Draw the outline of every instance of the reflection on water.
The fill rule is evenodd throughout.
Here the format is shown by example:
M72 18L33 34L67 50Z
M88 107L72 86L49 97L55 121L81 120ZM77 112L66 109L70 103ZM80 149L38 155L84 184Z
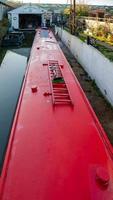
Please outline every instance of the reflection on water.
M24 57L22 56L9 51L6 55L3 62L2 63L0 69L0 170L2 167L4 158L7 145L10 134L12 124L18 99L20 93L23 80L25 72L26 66L26 57Z

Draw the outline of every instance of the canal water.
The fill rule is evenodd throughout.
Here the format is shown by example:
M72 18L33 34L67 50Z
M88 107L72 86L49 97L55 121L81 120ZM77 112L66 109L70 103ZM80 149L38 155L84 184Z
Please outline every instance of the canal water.
M3 164L4 159L10 134L13 121L17 105L21 89L24 78L26 68L27 58L25 57L10 51L8 51L0 67L0 171L1 171Z

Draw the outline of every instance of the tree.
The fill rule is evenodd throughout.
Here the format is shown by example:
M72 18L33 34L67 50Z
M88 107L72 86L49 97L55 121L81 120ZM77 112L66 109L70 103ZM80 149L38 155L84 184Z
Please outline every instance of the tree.
M88 16L90 8L89 7L87 4L86 5L84 0L79 0L78 4L76 4L76 15L79 16ZM69 7L68 7L64 9L64 15L70 15L71 11L71 8ZM73 5L72 4L72 9L73 9Z

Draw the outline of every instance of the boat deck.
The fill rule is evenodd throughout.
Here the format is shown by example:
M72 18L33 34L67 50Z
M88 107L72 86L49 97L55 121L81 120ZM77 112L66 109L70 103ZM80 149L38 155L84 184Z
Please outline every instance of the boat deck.
M32 49L27 72L14 123L11 134L11 136L6 158L1 176L1 200L73 200L112 200L113 196L113 172L112 149L103 130L89 104L79 84L51 31L43 30L37 30Z

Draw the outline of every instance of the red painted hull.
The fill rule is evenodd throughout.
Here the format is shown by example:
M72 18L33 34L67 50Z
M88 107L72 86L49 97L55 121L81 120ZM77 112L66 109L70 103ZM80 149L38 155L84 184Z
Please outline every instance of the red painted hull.
M13 126L2 173L0 181L1 187L1 200L63 200L113 200L113 151L104 131L99 123L82 90L59 46L52 33L38 30L34 41L24 83ZM59 86L59 76L62 81ZM52 78L55 77L55 82Z

